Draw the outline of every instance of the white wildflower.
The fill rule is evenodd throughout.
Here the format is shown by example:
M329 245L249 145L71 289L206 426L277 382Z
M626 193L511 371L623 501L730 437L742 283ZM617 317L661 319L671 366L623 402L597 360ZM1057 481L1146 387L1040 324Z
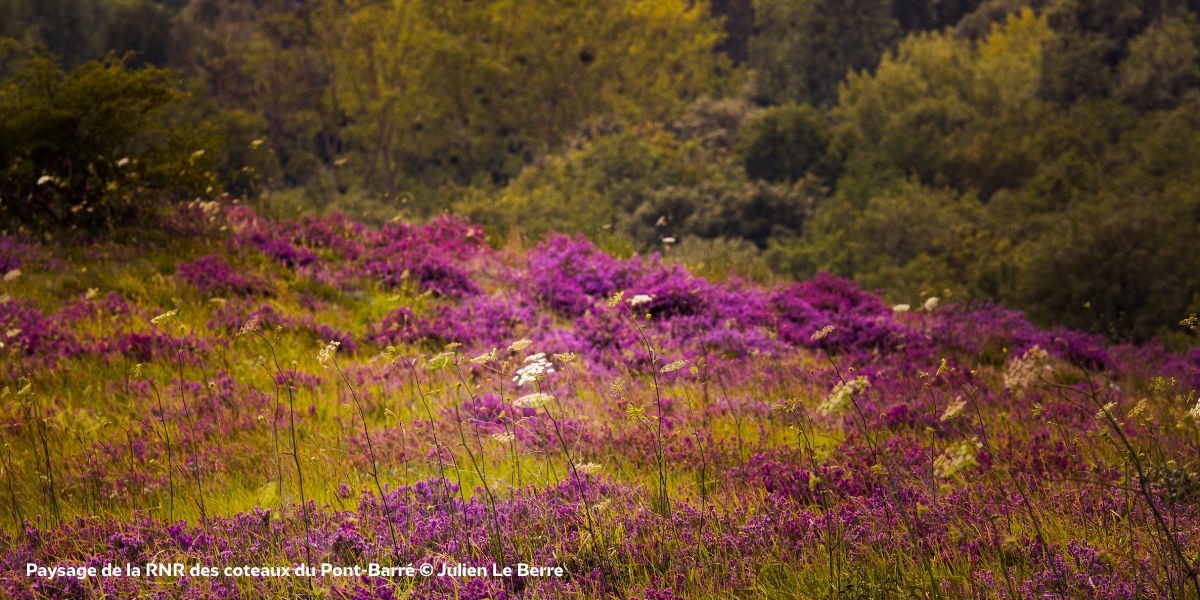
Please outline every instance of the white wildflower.
M508 351L513 352L519 351L527 347L532 344L532 341L528 339L521 339L514 342L508 347Z
M1117 403L1110 401L1103 406L1096 414L1096 418L1102 420L1109 416L1112 416Z
M331 341L323 347L319 352L317 356L317 360L320 364L325 365L333 359L340 344L340 342L335 341Z
M160 325L169 321L178 313L178 310L172 310L161 314L151 319L150 322L155 325Z
M116 161L116 166L119 167L124 167L129 164L130 160L128 157L124 157Z
M1193 419L1200 420L1200 400L1198 400L1196 404L1189 410L1189 414Z
M609 395L615 399L621 399L625 397L626 393L626 383L622 378L618 377L612 381L609 387Z
M50 175L42 175L37 181L37 185L42 186L40 185L45 185L56 181L56 178Z
M1012 361L1005 372L1003 384L1006 389L1013 390L1020 390L1031 386L1036 383L1039 375L1043 371L1049 369L1049 356L1046 351L1035 345L1028 350L1020 357Z
M834 415L841 412L850 405L855 394L869 387L871 382L865 377L859 376L852 380L838 383L834 388L830 396L823 401L817 408L818 412L825 415Z
M930 312L936 309L940 303L940 299L936 296L932 296L927 299L924 303L923 307L925 311Z
M957 396L954 402L951 403L946 409L940 419L940 421L945 422L949 421L959 416L965 407L966 403L961 396Z
M603 469L602 465L595 463L589 462L587 463L579 463L574 466L576 471L584 475L593 475Z
M492 348L490 352L478 355L470 359L469 363L470 362L474 364L483 364L495 360L497 353L496 348Z
M679 359L668 364L661 368L661 373L667 373L679 370L687 361L684 359Z
M646 294L637 294L632 297L629 301L631 307L637 306L651 302L653 300L653 296Z
M239 330L236 337L241 337L258 331L260 323L260 318L259 314L254 314Z
M98 288L88 288L85 294L85 299L90 300L94 299L98 296L99 292Z
M525 358L526 364L520 369L516 373L512 380L519 386L523 386L544 379L547 374L554 372L554 368L546 358L544 353L538 353Z
M514 434L508 431L504 432L492 434L492 439L496 441L501 443L506 444L513 442L516 438Z
M934 471L936 476L943 479L952 478L978 465L976 455L982 445L974 435L972 438L955 443L946 449L934 462Z
M544 405L553 400L553 396L549 394L540 392L536 392L522 396L513 402L513 406L519 409L535 409Z
M904 304L897 304L892 307L893 313L902 313L909 312L911 308L910 304L902 303Z
M11 282L17 279L21 276L22 272L20 269L12 269L4 274L3 279L5 283Z
M17 328L7 330L6 335L7 338L14 338L20 334L22 330Z
M820 341L826 337L836 329L834 325L827 325L814 332L810 337L811 341Z
M662 243L668 245L674 244L678 241L675 237L665 237L663 238L662 239Z

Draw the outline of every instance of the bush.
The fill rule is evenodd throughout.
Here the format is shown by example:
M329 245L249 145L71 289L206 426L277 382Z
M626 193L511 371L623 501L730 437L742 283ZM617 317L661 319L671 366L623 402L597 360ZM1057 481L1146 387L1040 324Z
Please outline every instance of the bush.
M809 105L788 104L768 109L754 119L741 131L738 148L747 177L775 182L784 181L797 181L810 172L832 181L833 169L827 156L830 140L830 128L826 117Z
M0 126L0 222L42 228L76 228L90 230L138 222L170 200L187 198L211 190L215 182L210 167L216 159L216 136L190 124L170 123L170 111L182 98L169 71L151 67L132 71L117 57L85 63L67 73L45 56L10 42L0 46L0 114L5 114Z

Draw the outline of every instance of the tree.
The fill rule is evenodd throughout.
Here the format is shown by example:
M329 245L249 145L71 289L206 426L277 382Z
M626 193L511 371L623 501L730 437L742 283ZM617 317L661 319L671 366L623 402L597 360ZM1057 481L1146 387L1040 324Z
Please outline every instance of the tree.
M892 0L756 0L755 11L758 33L750 42L748 65L755 71L754 95L761 103L778 104L789 102L827 105L836 101L838 85L848 73L873 69L882 55L900 36L900 29L892 15Z
M691 99L725 89L726 61L712 50L722 37L719 23L708 15L704 4L681 1L620 0L613 2L494 0L487 2L436 2L429 0L351 3L341 16L337 54L339 97L349 113L348 139L359 151L364 179L382 181L386 193L394 194L402 178L414 177L431 186L441 181L503 183L536 155L553 149L588 119L609 115L630 124L677 116Z
M864 73L852 74L842 88L838 104L833 109L833 151L844 158L847 171L858 176L873 178L881 185L912 177L930 186L952 186L962 191L973 190L984 201L1001 189L1019 186L1035 170L1026 150L1030 139L1047 109L1037 98L1043 44L1050 34L1044 20L1025 10L1011 16L1003 26L996 25L989 36L977 43L958 39L948 34L923 34L905 40L894 54L885 55L874 75Z
M798 180L811 172L828 181L833 181L833 168L827 160L830 140L830 128L827 117L809 105L786 104L768 109L759 114L740 132L739 150L746 173L750 178L774 182Z
M1118 67L1115 94L1125 102L1144 110L1173 108L1189 93L1195 94L1200 85L1200 28L1193 17L1183 19L1174 19L1157 22L1131 41L1129 47L1129 55Z
M88 62L66 73L48 57L9 43L0 48L0 113L5 115L0 125L0 221L37 227L115 228L154 213L163 203L210 190L216 183L209 167L217 157L218 140L203 128L172 122L170 111L183 98L169 71L151 67L130 71L119 58Z

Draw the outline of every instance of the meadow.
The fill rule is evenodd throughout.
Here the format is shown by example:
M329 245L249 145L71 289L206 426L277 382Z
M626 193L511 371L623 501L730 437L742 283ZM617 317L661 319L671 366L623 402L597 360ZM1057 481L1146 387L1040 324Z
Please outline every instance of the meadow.
M533 245L490 246L481 229L451 218L371 227L337 216L273 221L237 204L191 203L141 241L73 242L15 236L0 237L0 374L3 378L0 594L7 597L666 598L791 597L1197 597L1200 536L1199 413L1200 351L1170 352L1157 344L1121 345L1072 331L1040 329L1000 305L921 298L894 307L848 280L825 274L786 285L703 279L657 255L615 258L581 237L551 235ZM184 564L190 572L118 577L90 575L87 566ZM413 575L419 564L463 576ZM29 563L60 571L29 574ZM296 573L299 563L329 569Z

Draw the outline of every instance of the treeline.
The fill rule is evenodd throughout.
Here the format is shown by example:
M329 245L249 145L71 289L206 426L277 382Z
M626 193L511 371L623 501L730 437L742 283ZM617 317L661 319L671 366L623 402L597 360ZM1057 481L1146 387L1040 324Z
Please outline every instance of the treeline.
M444 211L467 215L498 235L582 232L616 250L663 250L702 269L802 278L823 269L855 278L901 302L929 296L996 299L1041 320L1126 338L1176 337L1180 318L1200 309L1200 263L1194 250L1200 227L1200 2L1065 0L617 0L613 1L235 0L11 0L0 5L0 33L15 40L5 46L0 84L0 215L13 225L111 229L166 201L225 192L281 210L342 210L368 219L417 218Z

